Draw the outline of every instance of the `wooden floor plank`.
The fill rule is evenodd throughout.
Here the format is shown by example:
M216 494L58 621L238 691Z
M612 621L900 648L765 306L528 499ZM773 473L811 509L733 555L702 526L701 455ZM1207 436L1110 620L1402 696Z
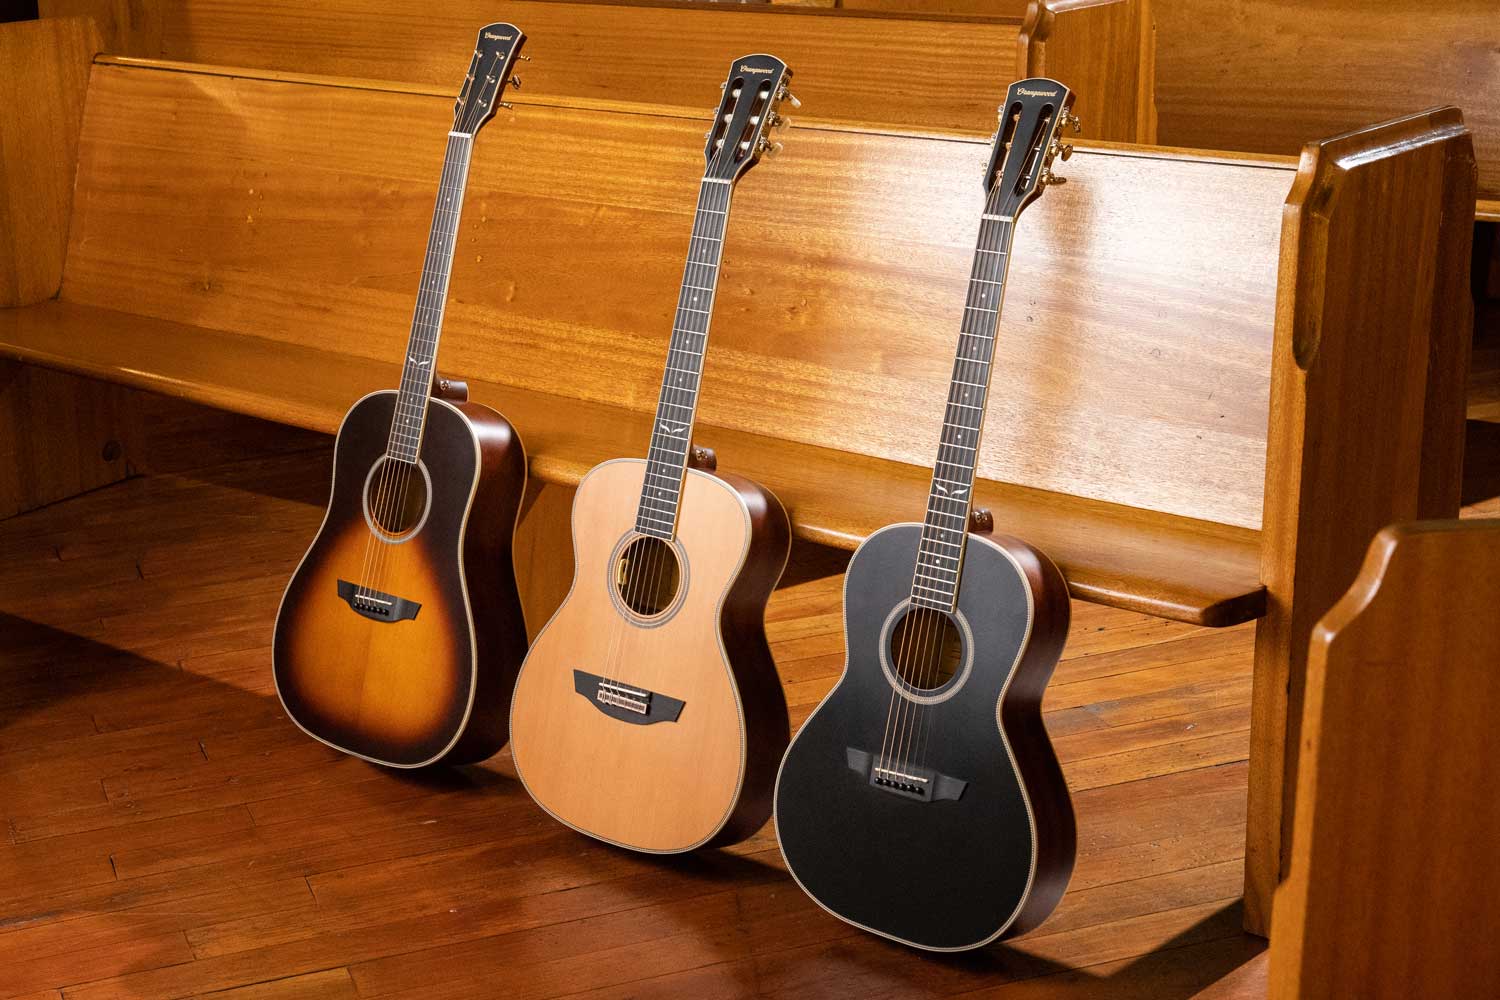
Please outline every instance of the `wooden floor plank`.
M584 997L1121 997L1175 1000L1215 989L1227 1000L1257 995L1259 943L1238 933L1251 633L1170 623L1115 609L1075 604L1069 646L1043 706L1078 809L1080 855L1070 889L1054 917L1034 934L966 956L920 955L853 929L818 909L790 882L769 827L737 847L692 858L650 859L609 848L554 824L525 798L506 751L481 765L428 776L394 775L311 742L284 718L269 681L269 630L285 579L319 521L327 474L327 444L140 478L1 522L0 623L0 1000L399 998ZM831 689L843 667L842 573L848 554L799 548L791 584L778 591L766 617L795 724Z

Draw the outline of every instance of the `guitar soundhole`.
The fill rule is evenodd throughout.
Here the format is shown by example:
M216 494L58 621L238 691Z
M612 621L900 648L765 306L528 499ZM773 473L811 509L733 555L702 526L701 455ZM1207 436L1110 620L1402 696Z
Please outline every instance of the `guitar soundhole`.
M911 689L921 692L937 690L949 683L962 664L963 656L962 639L958 628L949 615L937 610L914 606L906 611L891 633L889 659L900 679Z
M676 553L672 546L661 539L649 536L641 536L630 542L621 553L615 568L615 586L624 605L637 615L648 618L660 615L670 607L677 595L680 584L680 570Z
M428 482L424 468L392 458L382 458L371 471L366 483L365 505L367 514L379 531L388 536L399 538L415 531L424 520L428 503Z

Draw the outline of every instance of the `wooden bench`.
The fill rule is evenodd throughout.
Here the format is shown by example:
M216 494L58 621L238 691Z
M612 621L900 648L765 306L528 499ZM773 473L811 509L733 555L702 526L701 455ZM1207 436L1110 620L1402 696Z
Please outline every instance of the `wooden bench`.
M1018 233L977 497L1003 529L1028 537L1060 562L1076 597L1213 627L1258 619L1246 922L1262 932L1283 856L1284 799L1294 768L1303 661L1312 624L1351 581L1372 533L1392 519L1457 512L1469 304L1463 289L1473 176L1468 132L1448 109L1310 145L1299 162L1096 143L1082 147ZM66 255L20 307L0 311L0 356L328 431L362 392L395 384L452 99L445 89L102 58L92 66L74 160L19 175L75 180L71 215L39 233L66 233ZM798 539L850 548L873 529L922 511L981 197L985 140L820 123L793 129L786 156L757 168L738 191L696 440L717 450L722 467L760 479L786 501ZM474 161L440 362L521 429L535 479L518 546L533 621L555 604L565 583L569 487L595 462L644 449L701 165L702 110L532 98L483 133ZM43 60L89 62L88 31L48 22L0 30L0 39L24 32ZM73 145L6 146L4 156L46 158ZM27 267L24 247L0 266Z
M1394 0L1357 4L1325 0L1160 0L1154 7L1160 38L1155 75L1160 142L1175 145L1274 153L1295 153L1308 136L1333 134L1369 122L1449 103L1461 107L1473 134L1479 171L1478 214L1486 220L1500 220L1500 47L1500 20L1494 0Z
M43 16L92 15L101 26L108 51L115 54L230 66L452 86L452 53L466 51L476 27L502 16L528 32L531 61L522 70L526 93L610 101L622 98L701 111L703 81L720 79L729 60L745 52L770 51L787 60L795 75L795 90L818 119L979 133L990 125L997 97L1014 78L1053 75L1074 88L1088 137L1153 142L1150 0L985 0L986 13L932 12L931 3L871 9L705 3L700 0L509 0L501 11L483 0L451 0L398 12L385 0L350 0L331 5L288 0L226 3L215 0L41 0Z

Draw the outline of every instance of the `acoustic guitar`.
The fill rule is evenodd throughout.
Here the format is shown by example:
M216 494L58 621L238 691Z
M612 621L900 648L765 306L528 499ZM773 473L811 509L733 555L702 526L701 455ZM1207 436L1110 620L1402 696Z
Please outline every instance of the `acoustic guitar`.
M571 591L528 653L517 683L511 714L512 751L517 772L534 799L558 820L595 838L643 852L671 853L744 839L768 819L776 764L788 738L787 706L764 633L764 608L789 553L789 523L782 505L770 492L745 479L693 466L692 433L732 193L737 182L765 153L776 149L768 131L784 123L777 110L788 95L789 72L781 59L755 54L734 61L706 143L706 159L647 458L610 460L588 472L578 487L572 514L575 569Z
M433 375L473 140L500 103L525 37L513 24L495 23L481 29L463 86L456 100L399 388L371 393L355 403L341 422L335 446L331 495L321 528L285 590L275 626L272 673L285 711L308 734L342 751L385 765L402 768L483 760L504 745L509 695L527 642L511 556L512 535L527 476L522 443L509 423L492 409L468 401L465 387Z
M790 873L818 904L849 923L915 947L939 951L965 950L1034 927L1050 913L1067 885L1074 859L1074 820L1066 786L1041 720L1040 698L1062 649L1069 622L1069 599L1063 576L1045 556L1023 542L989 533L987 513L973 508L975 469L1015 223L1050 181L1052 157L1072 152L1058 137L1063 126L1077 126L1070 110L1074 96L1056 80L1033 78L1010 86L985 179L986 197L924 522L889 525L868 537L850 560L844 590L847 656L843 675L791 742L779 772L775 800L775 826Z

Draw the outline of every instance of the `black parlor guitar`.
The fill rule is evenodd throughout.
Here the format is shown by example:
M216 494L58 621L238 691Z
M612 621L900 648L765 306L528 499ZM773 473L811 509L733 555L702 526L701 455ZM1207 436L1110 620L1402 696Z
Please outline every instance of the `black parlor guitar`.
M1075 849L1073 813L1060 769L1040 718L1040 698L1063 647L1069 620L1068 592L1061 574L1047 558L1023 542L989 533L972 507L975 468L1014 228L1020 214L1050 180L1052 157L1071 153L1058 138L1062 127L1073 124L1071 91L1054 80L1035 77L1009 87L984 184L987 193L924 523L893 524L869 536L851 559L845 582L846 666L840 681L802 727L786 753L778 778L774 814L782 851L795 879L821 906L850 923L909 945L939 951L965 950L1033 928L1051 912L1070 878Z
M272 662L276 688L288 714L305 732L345 752L396 768L483 760L505 744L510 693L527 645L511 554L512 535L527 476L522 444L510 424L492 409L467 401L467 391L433 375L461 207L475 135L499 105L525 37L513 24L495 23L482 28L455 106L399 389L370 393L354 404L341 423L336 443L331 496L323 524L286 589L276 621Z

